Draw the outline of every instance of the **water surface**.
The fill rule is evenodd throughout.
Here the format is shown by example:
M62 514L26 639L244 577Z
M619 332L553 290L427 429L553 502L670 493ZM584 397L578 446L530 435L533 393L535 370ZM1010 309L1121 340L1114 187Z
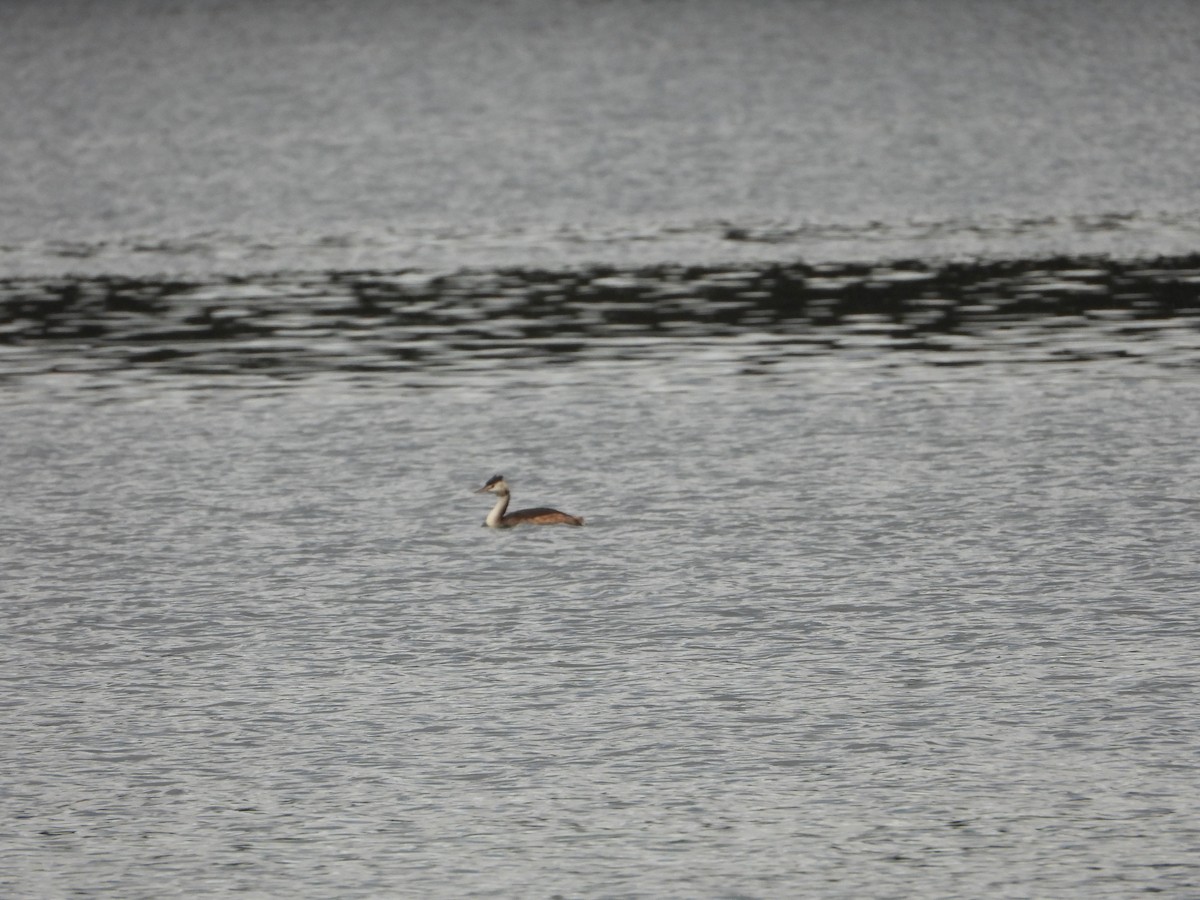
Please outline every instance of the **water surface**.
M1124 896L1149 890L1182 897L1197 891L1195 549L1200 533L1194 272L1185 265L1081 267L952 270L910 266L811 270L466 273L436 280L389 272L197 284L130 281L22 282L3 395L5 727L7 846L0 881L15 896L293 893L303 896L456 896ZM488 503L469 490L499 470L513 483L518 505L553 505L588 518L584 529L481 529Z
M1200 260L1195 174L1198 5L1194 3L709 2L165 3L0 3L0 379L0 823L0 892L6 896L589 897L1191 897L1200 894L1196 723ZM521 505L551 505L588 518L585 528L489 531L473 487L503 472Z

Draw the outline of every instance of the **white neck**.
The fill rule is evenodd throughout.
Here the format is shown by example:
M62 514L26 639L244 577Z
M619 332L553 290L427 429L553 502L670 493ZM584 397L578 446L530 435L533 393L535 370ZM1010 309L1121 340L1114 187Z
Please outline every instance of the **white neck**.
M506 511L509 501L509 494L506 492L498 495L497 502L487 516L485 522L486 526L494 528L501 526L501 521Z

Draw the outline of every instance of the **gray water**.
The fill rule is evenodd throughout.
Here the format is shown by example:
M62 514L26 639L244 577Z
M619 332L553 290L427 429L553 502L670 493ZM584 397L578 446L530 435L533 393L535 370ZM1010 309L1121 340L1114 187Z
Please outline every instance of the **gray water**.
M952 0L688 0L581 2L446 0L398 3L387 0L226 0L220 3L47 0L0 4L0 266L37 266L43 245L69 249L60 271L98 255L123 272L166 253L162 265L224 269L232 259L289 269L313 263L343 268L410 265L414 255L451 265L500 255L516 262L611 254L614 239L625 252L671 259L730 251L708 241L707 222L798 237L793 253L827 258L935 250L987 254L999 246L1025 253L1106 251L1145 254L1195 252L1200 211L1196 166L1200 12L1191 0L959 3Z
M1200 896L1197 549L1200 539L1200 220L1195 175L1198 6L1192 2L712 2L166 3L49 1L0 4L0 895L18 897L1059 897ZM550 505L587 518L584 528L482 529L489 502L471 491L497 472L514 486L516 506Z
M463 359L421 386L399 371L200 374L124 366L119 375L45 372L10 380L4 396L3 477L5 847L0 882L11 896L192 896L246 891L259 896L1125 896L1150 890L1183 897L1198 892L1196 548L1200 530L1194 366L1134 357L941 364L921 351L875 345L781 359L765 372L746 367L764 349L737 337L632 337L661 351L595 360L585 353L512 368ZM488 502L469 491L498 470L512 481L519 506L551 504L588 518L584 529L481 529Z

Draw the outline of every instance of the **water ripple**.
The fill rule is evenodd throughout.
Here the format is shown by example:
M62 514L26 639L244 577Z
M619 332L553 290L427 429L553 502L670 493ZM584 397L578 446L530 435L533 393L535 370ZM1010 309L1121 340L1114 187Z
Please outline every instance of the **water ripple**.
M467 379L503 367L513 372L553 364L573 366L636 366L687 361L704 369L763 374L809 366L833 354L883 362L901 357L941 366L1113 359L1192 367L1200 363L1200 256L1138 263L1076 259L942 264L763 265L743 268L660 266L625 270L608 267L544 271L523 269L451 273L366 271L181 280L118 277L0 280L0 378L59 373L99 382L107 375L131 371L193 376L254 375L283 380L333 373L355 376L397 372L420 384L451 374Z

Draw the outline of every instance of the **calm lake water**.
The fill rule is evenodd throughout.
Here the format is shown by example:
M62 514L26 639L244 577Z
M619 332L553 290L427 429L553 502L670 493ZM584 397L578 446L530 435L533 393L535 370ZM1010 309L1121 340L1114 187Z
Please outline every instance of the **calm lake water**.
M967 3L950 0L493 2L40 0L0 8L0 769L0 897L593 898L1104 898L1200 896L1198 547L1200 543L1200 213L1196 177L1199 6L1193 0ZM482 529L490 500L471 491L503 472L519 506L550 505L587 518L585 528Z
M1158 266L1079 263L734 269L319 275L194 283L91 279L8 282L1 444L6 848L0 882L10 896L251 894L266 896L1126 896L1151 890L1184 897L1199 891L1196 549L1200 534L1197 270L1188 259ZM553 505L588 518L584 529L481 529L489 502L470 490L499 471L513 483L517 505Z

